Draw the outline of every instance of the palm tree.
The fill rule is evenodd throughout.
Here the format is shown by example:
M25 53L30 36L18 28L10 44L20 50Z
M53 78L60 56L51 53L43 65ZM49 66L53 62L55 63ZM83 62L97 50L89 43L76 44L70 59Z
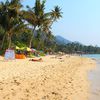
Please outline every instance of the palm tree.
M61 8L59 6L55 6L54 9L53 11L52 9L51 15L51 19L52 17L53 21L57 21L58 18L59 20L62 16L61 13L62 15Z
M32 12L32 8L30 11L30 9L27 11L23 11L23 19L27 21L27 22L31 24L33 30L32 30L31 34L32 34L29 42L29 46L31 49L31 46L33 38L33 34L35 31L37 24L36 25L36 20L37 20L35 15L33 11Z
M49 34L46 36L50 36L49 32L50 34L51 30L50 30L53 23L62 17L62 13L60 7L59 6L55 6L54 8L55 9L50 12L44 14L44 18L43 23L41 26L41 30L47 34Z
M24 26L25 26L23 23L22 19L21 21L20 13L20 9L22 6L20 2L20 0L13 0L9 1L7 0L5 3L1 2L0 5L0 26L5 30L5 34L4 37L4 39L6 35L8 42L8 48L12 47L11 46L12 41L11 40L13 34L18 33L20 32L18 31L22 31Z
M37 28L38 29L42 31L42 32L49 33L52 23L61 17L61 11L60 13L61 9L57 6L54 8L55 9L50 12L45 12L45 6L46 0L44 0L41 2L40 0L36 0L35 2L35 6L32 8L31 8L28 6L27 5L28 11L23 11L23 17L26 21L32 25L33 29L32 36L30 40L29 47L31 47L34 34Z
M29 23L30 23L33 28L32 36L30 40L29 47L31 48L33 38L36 28L38 28L43 24L43 20L44 16L43 18L44 14L44 8L45 10L44 6L45 7L44 3L45 5L45 0L44 0L41 2L40 0L36 0L35 5L33 8L31 8L28 6L27 5L28 11L23 11L23 18Z

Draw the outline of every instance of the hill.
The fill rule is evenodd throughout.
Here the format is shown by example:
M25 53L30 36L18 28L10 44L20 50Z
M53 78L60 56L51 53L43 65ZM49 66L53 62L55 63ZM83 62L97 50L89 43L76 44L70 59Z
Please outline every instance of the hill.
M57 44L65 44L72 43L72 42L68 40L61 36L57 35L56 37L55 35L55 40Z

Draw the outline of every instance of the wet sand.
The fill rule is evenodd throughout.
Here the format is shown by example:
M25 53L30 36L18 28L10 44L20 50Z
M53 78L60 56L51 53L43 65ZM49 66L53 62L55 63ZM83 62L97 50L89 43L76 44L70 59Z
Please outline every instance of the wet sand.
M89 88L90 88L87 76L87 71L91 70L95 65L95 62L92 60L87 58L83 58L75 56L67 56L59 57L51 56L47 56L42 58L43 60L43 62L35 62L29 61L29 59L20 60L8 61L4 61L2 57L0 57L0 100L87 100L89 96Z
M100 60L96 60L97 64L96 66L97 66L95 69L89 72L89 77L91 88L91 93L89 99L90 100L100 100Z

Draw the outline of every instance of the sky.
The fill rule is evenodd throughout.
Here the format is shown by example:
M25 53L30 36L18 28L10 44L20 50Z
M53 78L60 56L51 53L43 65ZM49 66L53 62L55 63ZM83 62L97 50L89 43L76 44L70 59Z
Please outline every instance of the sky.
M52 10L53 7L57 5L61 7L63 13L62 15L63 17L59 20L53 24L52 29L53 34L56 35L60 35L69 40L74 41L78 41L83 44L88 45L95 45L93 46L97 45L100 46L100 0L47 0L46 5L46 11L48 11ZM24 7L27 5L34 6L34 4L35 0L22 0L22 5L23 3ZM4 0L0 0L1 1L6 1Z

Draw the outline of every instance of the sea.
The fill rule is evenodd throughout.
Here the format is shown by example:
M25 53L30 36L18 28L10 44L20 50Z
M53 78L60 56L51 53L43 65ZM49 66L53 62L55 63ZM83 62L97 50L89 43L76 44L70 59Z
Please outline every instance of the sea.
M91 91L90 95L89 100L100 100L100 54L86 54L88 55L83 55L83 57L86 57L91 58L95 60L96 60L96 68L88 73L88 78L90 82L91 86Z

